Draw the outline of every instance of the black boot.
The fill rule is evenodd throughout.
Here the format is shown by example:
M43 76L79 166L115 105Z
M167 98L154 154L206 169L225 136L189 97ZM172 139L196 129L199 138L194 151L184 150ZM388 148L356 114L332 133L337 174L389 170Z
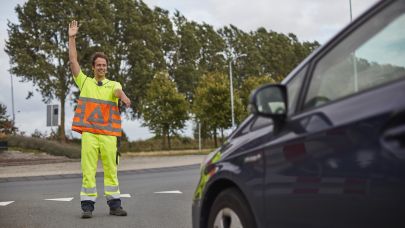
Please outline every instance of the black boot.
M81 204L82 214L81 218L92 218L92 212L94 209L94 203L93 201L89 201L85 200L87 201L81 201Z
M92 211L82 211L82 213L81 218L85 219L88 218L92 218Z
M127 212L121 207L121 200L119 199L114 199L107 201L107 202L110 208L110 215L121 216L127 216Z
M121 216L127 216L127 212L125 210L124 211L122 207L118 207L120 208L114 208L116 209L110 208L110 215Z

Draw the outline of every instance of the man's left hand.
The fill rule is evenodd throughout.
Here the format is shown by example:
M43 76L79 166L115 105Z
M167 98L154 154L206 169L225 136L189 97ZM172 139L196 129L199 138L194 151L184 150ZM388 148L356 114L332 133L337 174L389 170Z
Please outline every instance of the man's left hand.
M131 102L129 98L127 97L126 97L122 99L122 101L125 105L128 109L131 105Z

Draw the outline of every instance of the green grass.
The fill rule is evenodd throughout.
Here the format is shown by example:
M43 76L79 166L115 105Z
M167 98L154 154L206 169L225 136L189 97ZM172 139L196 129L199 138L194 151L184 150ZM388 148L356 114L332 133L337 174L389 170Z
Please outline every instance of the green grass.
M128 156L174 156L193 155L206 155L212 151L214 150L212 149L204 149L200 151L198 150L181 150L161 151L157 151L137 152L125 152L124 154Z
M9 148L16 148L23 152L32 152L36 153L45 152L45 153L57 156L64 156L70 158L80 158L80 146L75 144L64 143L60 143L56 141L47 140L45 139L28 137L15 135L12 135L7 137L8 144Z
M6 138L8 142L9 150L14 150L23 152L36 153L42 153L44 152L51 155L59 156L63 156L75 159L80 158L81 150L80 145L76 143L63 143L46 139L29 137L22 136L16 135L11 135ZM205 155L214 150L211 148L207 149L205 148L201 150L195 149L186 149L164 150L160 150L156 147L155 150L133 151L125 151L121 152L127 156L172 156L195 155Z

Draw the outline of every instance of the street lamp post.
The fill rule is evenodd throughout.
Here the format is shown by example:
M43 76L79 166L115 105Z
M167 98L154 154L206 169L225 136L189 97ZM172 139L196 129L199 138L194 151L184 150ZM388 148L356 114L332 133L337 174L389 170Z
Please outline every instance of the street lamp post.
M354 89L357 93L358 89L358 78L357 67L356 54L354 50L353 52L353 63L354 79ZM353 1L349 0L350 14L350 21L351 23L353 19L352 14L352 2Z
M11 94L12 110L12 116L13 124L15 124L15 119L14 104L14 96L13 79L12 74L10 74L11 86Z
M232 126L232 130L234 130L235 125L234 110L234 106L233 89L233 82L232 69L232 65L233 59L229 61L229 70L230 86L230 92L231 108L231 114Z
M234 103L233 84L232 67L232 63L236 61L239 57L243 57L248 55L246 54L239 54L241 55L232 56L228 58L229 62L229 67L228 65L229 70L230 86L231 107L231 114L232 126L232 130L234 130L236 126L235 123L234 107ZM222 55L226 60L227 56L224 52L223 52L217 52L216 55Z
M232 129L233 131L236 127L235 123L234 106L234 102L233 85L232 67L232 64L237 58L246 56L246 54L239 54L241 55L234 56L234 57L230 59L229 64L229 68L230 86L231 110Z

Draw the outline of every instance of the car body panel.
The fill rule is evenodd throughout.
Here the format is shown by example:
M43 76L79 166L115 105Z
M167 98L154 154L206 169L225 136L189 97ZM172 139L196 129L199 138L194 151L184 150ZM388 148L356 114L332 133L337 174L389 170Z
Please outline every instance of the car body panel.
M397 82L356 96L300 115L288 122L284 129L288 132L285 136L271 142L265 151L266 170L265 187L267 227L285 225L289 227L321 227L330 226L332 220L336 227L392 227L405 223L402 214L405 209L405 154L398 156L380 143L383 135L391 120L398 119L405 120L405 102L402 98L405 94L405 80ZM377 107L368 103L381 104ZM388 225L387 221L391 221L392 225Z

